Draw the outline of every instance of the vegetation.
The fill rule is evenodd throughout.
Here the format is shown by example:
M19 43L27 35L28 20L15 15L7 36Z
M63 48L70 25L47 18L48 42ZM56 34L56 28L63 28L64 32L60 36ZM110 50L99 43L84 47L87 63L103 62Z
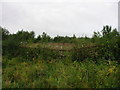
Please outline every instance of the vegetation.
M21 60L17 58L13 58L12 60L8 60L4 58L4 62L6 65L7 66L2 65L4 66L3 73L3 87L6 88L112 88L119 87L120 85L120 81L119 83L120 77L119 78L120 69L120 65L116 64L118 63L114 61L105 61L107 60L102 61L97 64L94 62L90 60L87 60L83 62L77 62L75 61L73 62L67 59L63 60L55 61L56 60L47 61L41 60L37 60L37 59L33 61L32 62L28 61L21 62Z
M120 54L119 56L120 50L120 36L119 31L118 33L116 29L114 29L113 30L111 26L106 25L101 32L94 32L94 33L92 38L87 37L79 37L77 38L73 33L73 37L64 36L66 37L60 36L59 35L53 38L52 38L44 32L36 38L35 39L35 34L32 30L31 32L20 30L22 31L19 31L15 34L10 34L8 30L4 28L0 27L0 32L2 32L2 45L3 51L2 49L3 76L3 83L2 81L3 88L118 88L120 85Z

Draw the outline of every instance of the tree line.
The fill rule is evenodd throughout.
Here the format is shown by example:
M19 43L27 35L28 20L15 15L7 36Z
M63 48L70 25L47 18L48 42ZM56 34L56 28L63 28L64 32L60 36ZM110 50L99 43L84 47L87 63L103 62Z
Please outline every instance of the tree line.
M55 42L68 43L72 43L72 42L76 37L74 33L73 36L74 37L62 36L57 35L57 36L53 38L49 36L46 32L43 32L42 35L38 35L35 39L35 32L34 31L30 31L30 32L22 30L17 32L18 33L12 34L10 34L10 33L7 29L0 27L0 31L2 32L2 39L3 41L8 39L13 40L17 41L15 42L19 42L26 43L24 42L29 43L36 43L41 42L39 43L46 42L44 43L51 42Z
M8 57L12 56L13 57L19 55L24 56L26 57L28 49L25 48L21 46L21 44L32 43L50 43L48 42L57 43L72 43L76 45L73 51L72 58L73 56L73 60L83 60L87 58L92 58L93 60L95 59L102 58L111 60L115 60L120 61L120 54L119 56L120 50L120 33L116 30L118 29L112 29L112 27L107 25L102 27L104 28L99 32L93 32L93 36L90 38L86 36L84 37L76 37L73 33L73 37L63 36L57 36L53 38L48 35L44 31L42 35L38 35L35 39L35 35L34 31L29 32L27 31L22 31L24 30L19 31L15 34L10 34L10 33L7 29L0 27L0 31L2 35L2 48L3 50L2 55L8 55ZM30 50L30 54L29 58L33 53L34 55L36 51L37 53L41 52L40 53L42 56L44 50L46 53L45 52L43 56L44 57L46 57L46 54L50 49L40 48L40 52L39 49L35 50L29 49ZM86 46L89 46L92 42L93 46L94 44L98 47L92 48L86 48ZM82 47L83 49L80 48ZM25 52L24 54L22 53ZM25 50L27 51L24 51ZM48 55L49 57L49 54Z

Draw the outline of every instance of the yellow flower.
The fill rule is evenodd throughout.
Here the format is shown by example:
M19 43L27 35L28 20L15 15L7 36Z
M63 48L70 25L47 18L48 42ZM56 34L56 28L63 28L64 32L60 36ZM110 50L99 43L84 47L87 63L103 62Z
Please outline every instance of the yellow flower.
M108 73L112 73L115 69L115 66L111 67L113 68L108 69Z
M110 73L114 72L113 71L113 68L111 68L107 71Z

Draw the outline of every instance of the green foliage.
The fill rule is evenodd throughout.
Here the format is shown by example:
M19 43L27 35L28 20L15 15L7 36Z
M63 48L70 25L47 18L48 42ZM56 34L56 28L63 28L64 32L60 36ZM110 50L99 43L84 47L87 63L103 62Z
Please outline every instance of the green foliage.
M40 35L38 36L37 37L34 41L34 43L40 42L41 40L41 36Z
M57 35L58 36L54 37L53 41L55 42L66 43L71 43L72 42L72 38L67 36L63 37L65 36L61 36ZM76 36L72 37L75 38L75 37Z
M33 42L35 34L32 30L31 32L20 30L22 31L18 31L15 35L16 41L23 42Z
M48 34L47 36L47 33L43 32L43 34L41 36L41 42L50 42L51 38Z
M50 62L42 60L36 60L33 62L19 62L19 66L17 63L18 63L17 59L11 59L13 60L8 60L8 63L6 63L6 67L3 68L3 88L115 88L120 86L120 79L119 75L120 71L120 66L116 63L118 62L108 61L110 62L106 61L99 62L98 66L97 64L96 64L92 61L88 59L83 62L77 62L75 61L73 62L69 60L59 61L50 61ZM4 60L3 61L4 63Z
M77 46L75 46L72 53L72 59L73 61L77 60L78 61L82 61L88 59L92 59L93 61L97 61L100 57L101 59L100 53L99 55L100 50L102 47L98 45L95 45L91 43L92 44L86 44L88 45L84 44Z
M120 79L119 75L120 71L120 36L119 31L118 33L116 29L114 29L113 30L111 26L106 25L101 32L94 32L94 34L92 38L88 38L87 36L79 38L77 38L74 34L73 37L64 36L66 37L61 36L57 36L53 38L52 38L44 32L36 38L34 36L34 32L20 31L19 31L15 34L9 34L9 33L6 29L0 28L0 32L4 33L3 34L2 44L3 50L2 54L3 56L3 63L2 61L3 67L3 88L115 88L120 86ZM57 42L59 43L54 43Z
M7 58L11 58L17 55L14 54L16 54L16 50L17 52L19 48L19 43L14 40L14 38L9 38L9 39L2 41L2 50L3 48L2 52L3 50L2 55L4 56L5 55L9 57Z
M105 26L104 26L102 31L101 32L103 33L98 32L94 32L94 35L92 39L92 42L96 43L100 45L102 45L102 48L101 46L99 54L101 54L101 57L108 60L115 60L119 61L120 59L120 54L119 56L120 51L119 42L120 44L119 40L120 42L120 37L119 39L120 35L119 33L116 29L112 29L112 27L107 25Z
M103 27L102 34L104 36L108 36L110 33L112 29L110 25L110 27L107 25Z
M0 27L0 35L2 35L2 39L4 40L8 38L9 32L7 29Z

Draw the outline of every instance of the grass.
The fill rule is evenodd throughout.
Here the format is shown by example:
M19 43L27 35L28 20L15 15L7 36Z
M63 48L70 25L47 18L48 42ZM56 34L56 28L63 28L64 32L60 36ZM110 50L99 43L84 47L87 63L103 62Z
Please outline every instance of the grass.
M23 62L18 58L14 58L11 60L7 60L5 57L3 60L3 64L5 62L7 62L5 67L3 67L3 88L115 88L120 86L120 76L119 78L120 70L120 65L116 63L118 62L113 61L109 61L103 60L98 62L97 64L91 60L85 60L82 62L72 61L68 59L62 60L53 60L49 61L41 60L37 59L31 62L32 61Z
M22 34L20 34L20 37L23 37L19 41L18 36L19 38L19 33L15 34L5 35L6 37L7 38L3 40L3 50L2 55L3 55L2 59L0 56L0 64L2 60L2 70L0 67L0 73L4 76L0 76L0 80L2 78L3 82L2 83L2 87L5 88L120 88L120 55L119 57L120 49L120 45L119 41L120 41L119 35L116 30L110 31L111 27L110 27L106 25L100 33L102 34L100 35L99 36L99 32L94 32L94 34L92 38L83 37L79 38L74 38L76 37L70 38L66 37L62 38L59 42L59 36L56 40L51 39L51 41L46 43L40 40L39 39L36 43L36 38L30 38L28 41L24 36L24 34L26 38L26 32ZM60 43L61 42L71 42L69 43ZM41 38L46 40L48 38ZM25 41L26 42L21 42L21 41ZM58 43L54 43L57 41Z
M33 48L42 47L42 48L45 47L51 49L59 50L63 49L64 50L69 50L73 48L74 44L68 43L29 43L25 45L22 46L27 47Z

